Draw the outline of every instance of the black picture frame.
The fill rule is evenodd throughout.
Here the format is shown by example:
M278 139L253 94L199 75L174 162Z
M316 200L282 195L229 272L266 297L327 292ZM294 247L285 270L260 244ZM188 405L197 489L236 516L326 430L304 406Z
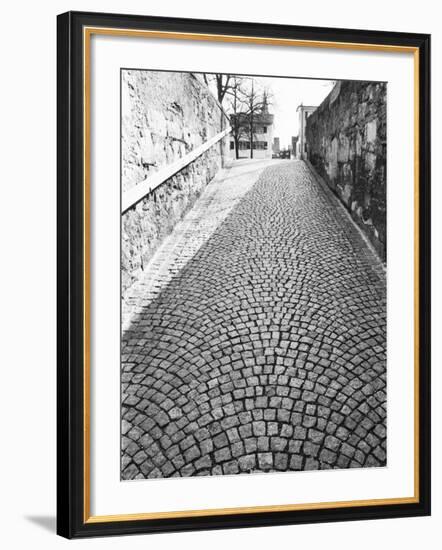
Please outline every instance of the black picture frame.
M219 21L76 12L69 12L58 16L57 63L57 176L58 186L57 209L57 309L58 376L57 387L57 534L69 538L211 529L217 529L419 516L430 515L430 35L424 34L402 33ZM84 305L85 239L84 180L84 27L103 27L117 29L131 29L285 39L403 47L414 48L419 61L418 87L419 93L418 116L419 180L418 269L419 276L418 299L418 363L418 393L419 431L418 452L419 496L415 502L407 503L336 507L309 510L275 511L241 514L234 513L193 517L168 517L149 519L91 521L86 514L88 496L85 491L85 422L84 405L89 396L85 382L84 359L85 342Z

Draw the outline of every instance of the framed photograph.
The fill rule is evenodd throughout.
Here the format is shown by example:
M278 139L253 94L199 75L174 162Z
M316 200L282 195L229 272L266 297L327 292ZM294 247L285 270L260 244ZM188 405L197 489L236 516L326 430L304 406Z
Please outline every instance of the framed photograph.
M430 43L429 35L91 13L71 12L58 16L58 533L67 538L429 515L430 509Z

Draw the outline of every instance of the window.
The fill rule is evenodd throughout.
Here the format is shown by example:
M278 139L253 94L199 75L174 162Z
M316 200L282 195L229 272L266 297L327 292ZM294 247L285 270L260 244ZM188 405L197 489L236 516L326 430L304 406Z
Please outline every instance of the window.
M230 143L230 150L234 150L234 143L232 140Z
M246 150L250 149L250 142L248 141L240 141L239 144L239 150Z
M253 144L253 149L262 150L266 150L268 146L268 143L264 141L254 141Z
M267 128L265 125L263 128L263 133L267 133Z

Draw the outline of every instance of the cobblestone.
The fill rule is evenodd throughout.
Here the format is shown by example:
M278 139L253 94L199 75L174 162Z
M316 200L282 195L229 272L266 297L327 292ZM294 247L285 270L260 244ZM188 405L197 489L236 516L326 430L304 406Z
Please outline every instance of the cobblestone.
M175 239L182 251L174 267L169 267L161 285L143 295L143 285L138 286L142 298L125 317L122 346L122 479L231 474L276 471L386 466L386 284L384 268L349 218L303 163L286 161L266 167L257 181L225 203L226 211L215 220L205 221L204 205L197 203L181 227L188 237ZM217 211L223 211L222 192L215 189L210 192L217 198ZM199 237L200 228L206 228L204 237ZM186 243L194 242L187 253ZM148 265L146 278L153 273ZM194 241L188 235L194 229Z

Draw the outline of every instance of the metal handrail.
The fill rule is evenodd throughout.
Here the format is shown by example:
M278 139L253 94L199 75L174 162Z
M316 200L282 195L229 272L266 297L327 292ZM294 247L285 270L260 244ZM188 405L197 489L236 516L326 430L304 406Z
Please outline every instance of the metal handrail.
M188 165L210 148L217 143L231 131L231 126L228 127L207 141L176 161L168 165L163 167L127 191L123 193L121 213L123 214L160 186L164 182Z

